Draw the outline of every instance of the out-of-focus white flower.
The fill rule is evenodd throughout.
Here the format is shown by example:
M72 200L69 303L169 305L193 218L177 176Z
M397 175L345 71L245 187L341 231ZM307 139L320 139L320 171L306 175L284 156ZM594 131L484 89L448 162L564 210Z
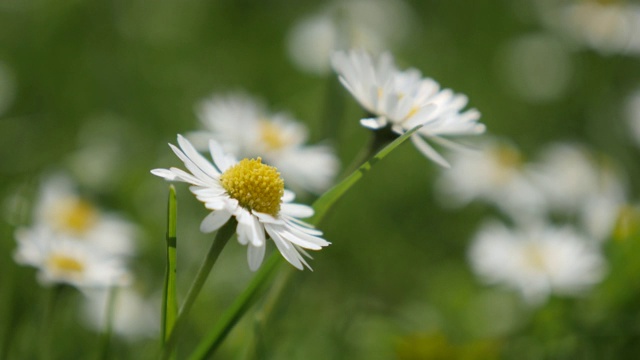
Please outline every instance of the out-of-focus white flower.
M494 140L490 140L480 143L477 151L465 151L457 152L451 155L452 168L443 170L437 184L437 189L446 196L446 200L450 200L459 205L463 205L476 199L494 204L508 215L515 219L527 218L532 215L538 215L544 212L546 208L544 199L540 191L533 183L528 175L520 152L514 147L506 143Z
M287 46L288 52L294 64L304 71L315 74L322 75L327 74L331 69L329 59L333 51L357 47L376 53L388 48L394 43L402 41L406 37L411 19L410 12L404 2L396 0L392 1L384 0L345 0L333 2L317 13L302 19L294 25L288 35Z
M197 199L204 203L206 208L213 211L201 222L200 230L207 233L215 231L227 223L233 215L237 221L237 237L240 244L248 246L248 261L250 269L254 271L259 268L264 257L266 245L265 231L269 235L284 258L298 269L310 268L302 255L309 256L304 249L319 250L331 244L322 238L322 232L298 219L312 216L314 212L310 206L291 203L295 196L292 192L284 189L284 183L276 168L261 163L261 159L244 159L238 162L230 155L225 154L217 142L210 140L209 145L213 164L197 152L191 143L183 137L178 135L179 148L170 144L173 151L183 162L190 174L178 168L162 169L155 169L150 172L169 181L180 181L192 184L190 189Z
M442 166L448 167L449 163L428 144L427 140L452 148L459 146L445 138L449 136L475 135L485 132L485 126L478 122L481 114L475 109L463 111L468 101L466 95L454 93L451 89L440 90L439 84L431 78L423 78L420 72L413 68L403 71L397 69L390 53L384 53L375 59L363 50L352 50L348 53L340 51L333 54L332 64L342 83L356 99L373 117L360 120L363 126L375 130L389 126L394 133L401 134L418 125L423 125L411 138L412 142L424 155Z
M198 115L204 129L190 134L189 137L200 151L207 149L209 139L213 139L220 143L224 150L241 158L262 157L265 162L278 168L289 188L319 193L331 186L340 165L331 147L324 145L305 145L308 136L306 127L283 113L270 114L260 102L246 95L238 94L231 94L227 96L215 96L202 103L198 110Z
M536 171L532 173L535 177L535 181L550 207L550 211L576 216L578 224L582 227L594 238L600 240L606 239L611 234L621 207L627 202L626 195L626 186L619 173L611 163L606 161L596 162L593 156L584 148L574 144L560 143L549 146L543 153L540 160L532 166Z
M557 228L550 226L542 226L525 229L509 229L500 223L487 223L478 231L469 251L469 260L474 271L489 284L501 284L519 291L528 303L537 304L544 302L551 293L562 295L577 295L601 281L605 273L605 259L596 247L570 227Z
M42 284L48 285L59 283L64 283L72 285L82 290L93 288L100 288L127 284L130 276L120 258L96 250L92 245L76 239L67 234L56 232L49 228L39 226L32 228L22 228L17 230L15 235L18 243L18 247L14 254L15 261L20 264L32 266L39 269L38 278Z
M640 5L624 2L590 0L592 1L548 2L542 13L543 20L551 26L566 34L577 43L581 44L605 54L619 53L640 54Z
M59 174L47 178L41 186L40 193L35 206L35 225L48 227L55 231L80 240L94 244L104 251L119 255L132 255L136 249L134 241L136 230L134 225L115 214L104 212L87 199L80 196L71 179L64 175Z
M86 293L85 301L83 306L84 320L89 327L99 332L104 331L106 325L105 322L108 310L108 306L109 296L113 296L112 328L114 333L127 340L133 341L146 338L152 338L156 336L160 326L157 314L159 311L159 301L144 298L137 292L129 286L116 289L106 290L94 290Z

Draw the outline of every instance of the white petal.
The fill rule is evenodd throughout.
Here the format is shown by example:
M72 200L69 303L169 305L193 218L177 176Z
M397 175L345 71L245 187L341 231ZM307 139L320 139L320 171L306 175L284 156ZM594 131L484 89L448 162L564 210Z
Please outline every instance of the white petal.
M251 271L256 271L260 266L263 260L265 252L266 245L264 244L260 246L254 246L253 244L249 244L248 249L247 255L249 267Z
M292 265L300 270L303 270L303 266L299 254L292 245L288 244L287 241L283 240L277 232L268 225L266 225L265 228L267 232L271 237L276 246L284 258Z
M307 218L313 216L314 212L313 208L309 206L301 204L283 203L281 206L281 211L285 214L293 217L300 218Z
M217 230L229 220L232 215L230 212L223 210L217 210L219 211L214 211L205 217L201 223L200 227L200 231L204 233L209 233Z
M199 168L206 174L220 174L216 168L194 148L192 144L185 138L181 135L178 135L178 142L180 146L185 153L194 163Z
M410 137L412 141L416 147L421 153L435 162L440 165L446 168L450 168L449 163L440 155L418 135L415 134Z
M387 122L385 118L383 117L380 117L376 118L368 118L362 119L360 120L360 124L364 127L374 130L380 129L386 126Z
M287 203L293 201L295 198L295 193L289 190L285 189L283 195L281 199L281 201Z
M237 162L232 156L225 154L222 148L219 143L214 140L209 140L209 147L211 155L215 164L222 173L227 170Z
M171 171L168 169L164 169L160 168L158 169L154 169L150 172L154 175L164 178L169 181L176 181L177 179L176 175Z

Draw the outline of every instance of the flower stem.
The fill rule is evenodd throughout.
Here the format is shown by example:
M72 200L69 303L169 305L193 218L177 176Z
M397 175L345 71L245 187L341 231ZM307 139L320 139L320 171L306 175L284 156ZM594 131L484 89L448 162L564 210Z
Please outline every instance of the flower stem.
M194 352L190 355L189 360L195 360L206 359L210 358L226 336L258 297L261 293L261 291L271 277L282 263L282 258L278 253L274 253L265 261L247 287L234 302L231 307L226 310L218 321L207 335L206 334Z
M97 358L99 360L104 360L108 359L109 355L109 347L110 345L113 327L113 322L117 292L117 289L114 287L110 287L107 291L107 297L105 311L104 329L101 335L100 339L100 343L99 350Z
M54 358L52 353L53 349L52 345L56 326L55 325L56 321L55 320L56 308L62 293L64 290L65 285L55 284L49 290L48 299L42 319L42 325L41 330L43 333L42 337L41 358L46 360Z
M172 184L169 189L167 220L167 226L166 241L167 245L166 262L167 262L163 292L162 313L162 345L167 341L171 332L174 327L178 311L176 285L177 251L177 240L176 236L177 220L177 204L175 187Z
M187 317L209 274L219 255L226 244L235 232L237 224L236 218L231 218L223 227L219 229L213 242L193 282L189 290L171 331L169 331L169 336L164 345L162 359L168 359L173 351L175 347L179 334L185 323Z

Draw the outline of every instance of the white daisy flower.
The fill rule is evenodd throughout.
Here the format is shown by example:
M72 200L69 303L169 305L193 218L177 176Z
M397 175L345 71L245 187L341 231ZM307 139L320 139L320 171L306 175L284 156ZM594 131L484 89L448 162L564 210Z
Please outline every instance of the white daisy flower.
M612 1L608 2L594 0L590 1L575 1L566 3L558 2L552 2L543 12L544 20L552 27L557 29L566 34L577 43L584 45L606 55L620 53L640 55L640 37L638 32L640 28L640 6L636 4Z
M39 196L35 206L35 226L45 226L68 236L94 244L104 251L119 255L133 255L135 248L134 240L137 228L131 223L116 214L104 212L89 200L80 196L71 179L61 174L46 178L41 187Z
M331 71L330 56L335 50L353 48L363 48L375 54L407 38L412 20L411 11L401 0L338 0L325 6L317 12L296 22L290 31L287 38L287 50L292 61L297 67L306 72L319 75L326 75Z
M512 230L499 223L488 223L481 228L474 240L469 252L469 260L474 271L489 284L502 284L519 291L528 303L537 304L544 302L551 293L563 295L576 295L586 290L603 279L605 272L605 261L598 249L590 244L588 240L569 227L558 228L549 226L542 226L525 229Z
M266 233L270 236L280 252L287 261L300 270L305 266L310 269L302 255L309 256L304 249L318 250L331 244L321 237L323 233L298 219L313 216L313 209L309 206L291 203L294 198L294 193L284 189L284 183L276 168L263 164L260 158L237 161L231 156L224 153L220 145L212 139L209 143L213 164L200 155L189 141L178 134L179 147L169 144L173 151L183 162L190 173L177 168L151 170L152 174L162 177L170 181L180 181L192 184L190 189L197 199L204 203L206 208L213 211L201 222L200 230L206 233L215 231L221 227L234 215L238 223L236 233L240 244L248 246L248 261L250 269L254 271L259 268L264 257L266 244Z
M206 150L209 139L213 139L222 145L223 149L242 158L249 158L261 156L266 163L278 168L287 184L294 189L301 189L315 193L320 193L331 186L340 165L331 147L324 145L305 145L308 135L306 127L285 113L270 114L264 105L255 99L243 94L230 94L226 96L215 96L202 103L197 113L204 129L188 135L198 150Z
M485 201L495 205L513 218L525 220L532 216L537 216L545 211L546 205L540 190L534 184L525 168L525 164L518 149L503 142L493 140L489 140L478 145L478 151L464 151L453 153L451 157L452 168L443 170L436 184L437 189L441 194L446 195L446 200L458 205L465 205L474 200Z
M114 296L112 326L114 333L127 340L133 341L146 338L152 338L156 336L160 327L159 320L157 316L160 307L160 303L159 299L147 299L143 297L130 286L111 290L101 289L93 290L85 293L86 297L83 306L84 321L86 322L87 326L99 332L104 331L107 311L109 296Z
M537 187L541 190L542 195L553 212L575 217L580 226L586 230L594 239L601 240L607 239L613 230L620 209L627 203L626 186L621 173L610 160L597 161L597 158L583 147L575 144L565 143L557 143L545 148L539 161L531 166L536 171L532 173Z
M422 123L423 127L410 137L412 142L424 155L442 166L449 167L448 162L429 145L426 139L442 145L455 148L456 144L444 138L448 136L475 135L485 132L485 125L478 123L480 114L475 108L462 112L468 101L466 95L454 93L451 89L440 90L439 84L431 78L423 78L420 72L414 68L399 72L390 53L384 53L375 60L367 52L360 50L352 50L348 53L340 51L334 53L332 57L332 66L339 76L340 81L356 99L373 117L360 120L362 125L373 130L377 130L388 126L393 132L400 134Z
M18 229L15 233L18 245L13 257L17 263L35 267L39 269L38 278L41 283L46 285L58 283L66 283L81 289L115 286L127 284L130 278L128 273L120 258L98 251L91 245L64 234L53 231L43 226Z

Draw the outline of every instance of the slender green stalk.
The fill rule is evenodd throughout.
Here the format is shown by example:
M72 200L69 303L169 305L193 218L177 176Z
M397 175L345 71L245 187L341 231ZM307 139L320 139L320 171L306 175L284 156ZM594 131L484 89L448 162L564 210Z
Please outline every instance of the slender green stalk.
M164 345L168 339L171 332L174 327L178 312L176 285L177 251L177 240L176 236L177 220L177 203L175 187L172 184L169 189L166 242L167 244L166 263L167 263L164 283L162 309L162 344Z
M169 332L169 336L164 345L162 358L168 360L175 347L179 334L185 323L188 315L208 276L219 255L226 244L235 232L237 224L236 218L231 218L224 226L219 229L213 242L189 290L177 317L172 330Z
M231 306L225 311L220 319L201 341L189 359L194 360L210 358L233 327L256 300L277 267L283 261L279 253L273 253L257 272L245 290L239 295ZM321 196L313 205L316 214L308 222L313 225L317 225L323 218L330 207L351 187L370 170L372 166L409 138L421 126L416 126L387 145L357 170L340 183Z
M220 319L211 330L203 339L189 358L190 360L205 359L210 358L229 332L251 306L259 296L267 282L282 263L282 258L278 254L274 253L263 263L260 269L244 291L240 295L229 308L225 311Z
M101 335L100 339L100 343L99 350L97 358L99 360L105 360L109 358L109 349L112 335L113 327L113 321L114 317L115 305L117 294L117 289L114 287L110 287L108 290L106 303L105 310L105 320L104 329Z
M57 284L50 287L44 314L42 318L42 325L41 329L42 333L42 341L40 349L41 351L41 358L46 360L54 358L53 353L53 340L56 327L56 309L63 291L64 291L64 285Z

